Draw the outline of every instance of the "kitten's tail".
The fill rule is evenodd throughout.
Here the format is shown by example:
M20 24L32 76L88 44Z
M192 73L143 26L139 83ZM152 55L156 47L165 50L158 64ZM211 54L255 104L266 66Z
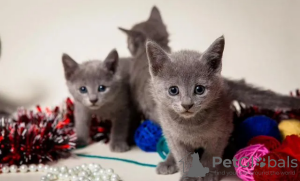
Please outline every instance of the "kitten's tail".
M252 84L248 84L243 80L237 81L225 79L225 83L227 84L229 91L228 91L231 96L232 99L243 103L247 105L254 106L256 106L262 109L271 109L273 110L278 109L285 110L296 109L300 109L300 98L283 95L251 85Z

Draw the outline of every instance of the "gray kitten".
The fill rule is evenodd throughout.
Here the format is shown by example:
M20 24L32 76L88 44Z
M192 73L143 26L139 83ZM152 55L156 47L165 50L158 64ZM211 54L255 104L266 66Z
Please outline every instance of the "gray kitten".
M201 53L193 51L180 51L169 54L158 45L152 41L148 41L146 45L150 68L152 94L157 104L157 112L159 116L159 121L171 151L166 160L158 164L157 173L162 174L171 174L180 171L182 175L181 180L218 180L218 176L213 172L219 169L212 166L213 161L212 157L222 157L224 149L233 130L231 104L234 99L243 102L256 105L265 108L300 108L300 99L281 95L248 85L243 81L234 81L221 77L222 63L222 59L225 43L223 36L214 41L205 52ZM203 148L204 152L201 158L202 167L208 167L211 172L203 178L185 178L182 167L179 162L189 154L199 148ZM192 157L188 156L185 160L184 165L191 165Z
M116 50L112 50L103 62L98 60L87 61L81 64L79 64L68 55L64 54L62 58L67 84L69 90L74 99L75 105L75 109L74 113L75 117L75 127L78 139L77 140L77 146L86 146L90 140L89 135L91 116L95 115L108 120L112 120L112 127L110 139L110 149L115 152L124 152L130 149L128 142L130 138L130 131L131 121L134 121L133 116L132 106L130 102L130 93L128 81L129 71L130 59L119 59L118 54Z
M145 45L146 39L150 39L156 42L167 51L171 51L168 45L168 34L165 26L163 22L158 8L154 6L151 11L150 17L144 22L139 23L133 26L131 30L127 30L123 28L118 28L127 34L128 38L128 48L131 53L133 57L130 80L131 89L132 93L132 97L134 98L135 104L139 110L144 116L147 119L157 122L158 119L155 110L156 105L152 97L150 92L149 81L150 78L148 61L146 53Z
M219 167L213 168L212 163L213 156L218 157L222 157L223 151L226 146L231 133L233 129L231 107L231 100L228 95L226 85L221 75L223 50L225 43L224 38L220 37L202 54L192 51L180 51L169 54L163 50L160 46L155 43L150 41L146 44L150 67L152 94L157 104L157 110L159 114L159 120L171 151L166 160L158 165L157 171L161 174L168 174L176 172L178 168L182 176L180 180L218 180L217 175L211 172L217 171ZM179 161L198 148L203 148L204 152L201 158L202 167L208 167L210 171L204 178L184 178L183 167L179 165ZM184 165L191 165L192 157L188 156L185 160Z

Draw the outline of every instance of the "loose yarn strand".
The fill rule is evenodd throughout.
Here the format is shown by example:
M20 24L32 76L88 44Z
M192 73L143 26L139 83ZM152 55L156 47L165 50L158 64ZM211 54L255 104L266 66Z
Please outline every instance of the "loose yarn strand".
M96 155L80 154L75 154L80 157L91 158L104 159L111 160L120 161L128 163L131 163L137 165L146 167L150 167L154 168L158 166L157 165L144 163L139 162L132 160L119 158L113 157L109 157Z

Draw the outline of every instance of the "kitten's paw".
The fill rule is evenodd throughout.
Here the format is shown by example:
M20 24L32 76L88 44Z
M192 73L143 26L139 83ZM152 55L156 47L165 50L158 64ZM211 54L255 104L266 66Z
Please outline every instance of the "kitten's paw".
M179 170L177 165L175 164L177 163L161 162L160 162L157 167L156 170L157 174L163 175L167 175L177 173L178 171Z
M79 137L76 141L76 148L82 148L87 146L89 142L88 140L80 138Z
M180 181L203 181L203 178L199 178L185 177L181 177Z
M125 152L129 150L130 150L130 146L125 142L111 142L110 145L110 150L113 152Z
M218 175L211 173L208 174L207 173L203 180L204 181L219 181L218 176Z

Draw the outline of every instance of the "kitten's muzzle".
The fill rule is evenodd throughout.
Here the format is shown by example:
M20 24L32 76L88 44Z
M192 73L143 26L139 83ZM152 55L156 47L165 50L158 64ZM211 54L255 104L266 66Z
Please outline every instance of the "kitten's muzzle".
M95 99L90 99L90 101L93 105L94 104L98 102L98 98L93 98Z
M181 104L181 105L187 112L192 108L194 104L192 103L190 104Z

